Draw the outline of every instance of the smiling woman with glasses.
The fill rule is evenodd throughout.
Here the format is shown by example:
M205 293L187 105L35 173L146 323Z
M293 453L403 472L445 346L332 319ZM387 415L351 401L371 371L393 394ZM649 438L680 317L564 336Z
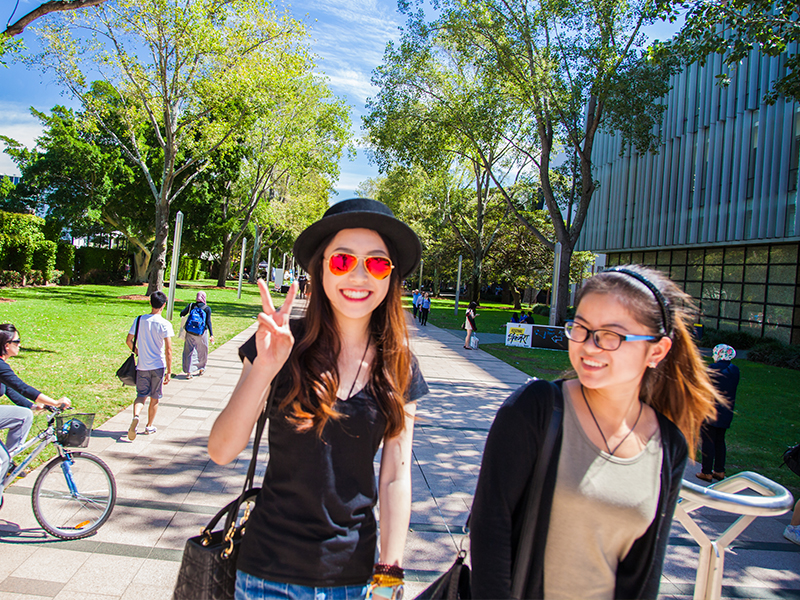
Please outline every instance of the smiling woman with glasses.
M46 405L71 405L70 400L65 397L55 400L26 383L15 374L7 360L19 355L21 340L13 323L0 324L0 397L4 395L17 406L0 405L0 430L9 429L5 444L0 443L0 480L2 480L10 470L10 459L8 451L12 451L21 443L25 441L33 421L32 409ZM2 486L0 486L0 505L2 502Z
M374 597L401 598L403 576L402 557L411 516L411 451L416 401L429 391L409 346L406 319L401 300L401 281L416 269L422 250L416 234L379 201L352 198L333 205L320 220L308 227L296 240L293 251L302 268L307 270L315 288L302 318L289 320L297 284L293 284L281 309L275 310L263 281L259 281L263 306L257 333L239 349L244 369L229 402L213 426L208 444L210 457L220 465L232 461L245 448L270 388L275 387L275 404L269 412L269 461L258 501L248 521L237 564L236 595L237 600L300 597L353 598ZM382 442L383 447L377 484L372 463ZM380 541L373 510L380 496Z
M673 514L689 449L694 450L701 423L714 412L714 402L718 397L687 328L692 314L691 299L658 271L634 265L610 269L587 280L577 295L575 319L564 324L575 378L553 382L532 381L515 392L500 409L488 435L474 501L471 522L473 598L611 599L616 598L656 598ZM524 564L517 564L520 539L533 528L531 553ZM541 471L542 485L528 489L534 472ZM525 521L530 496L539 509ZM553 440L546 450L543 439ZM545 436L553 422L552 437Z

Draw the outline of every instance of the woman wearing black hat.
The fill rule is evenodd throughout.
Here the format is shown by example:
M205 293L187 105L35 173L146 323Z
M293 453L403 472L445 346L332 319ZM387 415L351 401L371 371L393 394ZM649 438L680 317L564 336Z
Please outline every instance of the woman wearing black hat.
M246 446L271 385L277 386L269 426L270 459L257 505L249 518L238 561L236 599L305 597L356 598L368 593L393 597L402 585L402 558L410 517L411 491L410 467L415 401L429 391L409 347L405 316L401 302L401 280L415 269L422 252L414 231L398 220L386 206L370 199L351 199L336 204L299 236L294 247L295 257L319 287L311 297L304 318L289 321L297 284L293 284L281 309L275 310L263 281L259 281L263 307L256 334L239 349L244 369L229 402L213 426L208 445L211 458L220 465L233 461ZM379 562L374 565L378 527L372 511L381 496ZM383 440L379 485L375 485L373 459Z

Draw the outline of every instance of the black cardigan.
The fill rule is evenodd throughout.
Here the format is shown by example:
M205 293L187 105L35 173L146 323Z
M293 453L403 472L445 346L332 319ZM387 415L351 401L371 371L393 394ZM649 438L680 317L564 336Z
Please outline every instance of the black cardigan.
M564 402L561 386L545 381L533 381L516 390L499 409L487 439L473 505L470 526L473 598L510 598L511 575L525 510L528 485L554 404ZM635 541L628 554L617 567L615 599L653 599L657 597L672 517L681 487L682 476L688 454L685 440L679 429L663 415L657 413L662 439L663 453L660 490L656 517L642 537ZM562 423L547 472L540 505L526 598L544 598L544 553L563 433Z

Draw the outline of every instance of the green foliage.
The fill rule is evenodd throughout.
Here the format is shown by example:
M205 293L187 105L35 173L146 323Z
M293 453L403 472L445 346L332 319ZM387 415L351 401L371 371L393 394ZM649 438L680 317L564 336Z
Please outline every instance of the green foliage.
M66 284L71 280L74 274L75 260L75 247L70 243L62 241L57 243L56 268L61 271Z
M75 272L78 279L81 283L107 283L122 280L125 275L125 269L128 259L128 255L126 251L92 247L84 247L75 249Z
M774 340L768 340L766 341L761 341L752 347L748 352L748 360L774 366L796 370L800 370L800 347L787 345Z
M12 183L10 178L7 176L3 176L0 180L0 200L6 199L12 193L16 186Z
M660 60L672 60L678 55L687 62L697 62L704 66L710 56L719 55L730 71L716 75L719 85L729 86L731 73L755 49L768 56L776 56L786 53L786 58L771 89L765 94L765 100L773 105L781 94L796 101L800 100L800 54L797 50L797 44L800 40L800 23L797 16L798 6L796 0L728 0L724 2L695 2L688 4L688 11L685 15L685 24L678 36L669 42L656 44L651 55ZM662 16L674 22L687 8L685 0L674 0L665 4Z
M21 286L23 283L23 275L17 271L5 270L0 270L0 286Z
M32 260L32 268L40 272L45 283L50 281L56 266L56 259L58 247L58 243L48 240L43 240L34 249Z
M702 337L699 341L698 346L706 348L712 348L719 344L726 344L731 346L738 351L751 348L757 344L762 342L763 338L756 336L745 331L734 331L722 330L704 327Z

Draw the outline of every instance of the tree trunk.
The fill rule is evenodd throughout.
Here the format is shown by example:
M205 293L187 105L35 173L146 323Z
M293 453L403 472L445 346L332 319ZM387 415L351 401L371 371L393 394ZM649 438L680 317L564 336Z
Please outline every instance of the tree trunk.
M566 320L566 313L569 296L570 276L570 264L573 251L570 247L562 244L559 268L559 289L554 291L557 295L557 303L558 309L556 319L556 325L563 325Z
M227 280L230 270L233 241L229 232L224 234L223 241L223 251L219 265L219 271L217 283L217 287L226 287Z
M521 294L519 290L513 283L509 284L509 289L511 296L513 304L513 310L517 311L521 310Z
M151 256L148 268L148 285L147 294L148 296L154 292L162 290L166 262L167 244L169 220L169 204L163 201L159 201L156 205L155 239Z
M134 283L144 283L148 281L147 272L149 255L141 250L134 250L133 259L134 257L133 264L134 268L133 279Z
M257 280L258 269L258 265L261 259L261 244L263 233L260 229L257 223L255 225L255 235L252 259L250 273L248 280L248 283L255 284Z

